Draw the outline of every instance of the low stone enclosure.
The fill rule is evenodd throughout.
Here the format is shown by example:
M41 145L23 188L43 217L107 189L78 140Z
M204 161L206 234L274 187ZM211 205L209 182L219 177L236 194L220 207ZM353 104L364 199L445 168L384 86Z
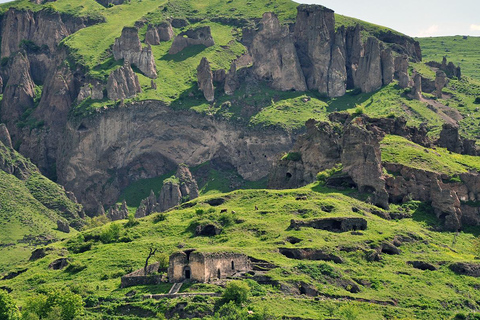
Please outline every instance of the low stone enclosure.
M246 255L237 253L211 253L197 252L193 250L188 250L175 253L170 256L170 262L168 270L168 275L169 281L173 283L178 282L182 282L186 280L192 280L200 282L207 282L214 279L222 279L252 270L250 259Z
M140 285L156 285L166 281L166 277L158 272L167 271L159 269L160 265L157 261L157 263L152 264L147 267L146 274L144 268L139 269L122 277L121 280L121 286L122 288Z

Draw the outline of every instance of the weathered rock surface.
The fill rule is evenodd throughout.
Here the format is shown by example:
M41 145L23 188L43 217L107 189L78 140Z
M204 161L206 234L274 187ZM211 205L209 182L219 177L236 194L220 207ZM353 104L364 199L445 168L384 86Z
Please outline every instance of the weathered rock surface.
M364 51L364 56L361 57L358 66L358 68L354 74L354 82L355 86L361 88L362 92L372 92L378 89L382 86L383 82L382 78L383 74L382 71L381 58L380 43L376 38L370 37L367 41Z
M229 95L233 95L239 86L239 82L237 74L237 69L236 62L232 61L230 68L227 74L226 75L224 87L225 94Z
M134 96L138 93L142 92L138 77L133 70L126 60L123 66L113 71L110 75L107 82L107 95L110 100L117 100L121 99L130 98Z
M0 142L4 144L4 146L10 149L13 149L11 138L8 130L4 123L0 123Z
M335 232L344 232L362 230L367 230L367 222L364 218L344 217L337 217L335 218L324 218L309 220L291 220L290 228L294 229L298 229L302 227L311 227L317 229L325 230Z
M413 62L418 62L422 61L422 54L419 42L410 37L393 32L390 30L385 31L381 30L375 35L379 40L390 45L393 51L394 51L401 55L405 54L411 58Z
M188 47L196 45L203 45L206 47L212 47L215 43L211 34L210 26L205 26L194 29L190 29L177 35L174 40L170 49L169 50L169 54L176 54Z
M449 151L462 154L473 155L477 155L478 153L476 149L475 140L466 139L460 135L458 125L446 123L442 127L442 131L440 132L440 136L436 143L439 147L447 148Z
M407 88L409 84L410 81L408 73L408 68L409 64L408 61L408 56L406 55L401 55L403 56L399 56L395 57L394 61L395 73L395 77L398 81L398 85L402 88Z
M284 91L292 90L299 91L306 91L307 88L295 47L293 37L290 33L288 27L280 25L279 21L275 14L271 13L265 13L260 21L258 29L249 48L253 59L253 69L255 74L261 79L266 80L273 89Z
M461 275L463 275L475 277L480 277L480 264L476 263L461 262L457 262L450 265L449 268L455 273Z
M435 93L437 98L439 99L443 98L442 90L447 84L447 77L444 71L441 70L437 70L435 80Z
M109 7L111 5L119 5L124 3L129 0L96 0L98 3L106 7Z
M28 109L34 107L35 90L34 92L35 85L30 74L30 65L29 61L24 53L18 52L13 58L13 60L9 68L10 74L3 96L1 103L0 116L9 125L9 121L14 122L20 119L21 115Z
M303 72L309 90L317 90L322 93L328 94L328 76L333 44L335 40L335 19L333 11L322 6L312 5L301 5L297 7L297 16L295 26L295 43Z
M421 75L418 73L416 73L414 77L414 84L412 92L414 99L419 100L421 100L422 96L422 84Z
M189 111L173 110L158 101L134 103L127 108L117 108L98 113L88 118L69 122L63 138L67 143L63 144L60 152L64 155L57 163L59 182L69 190L74 192L78 200L86 206L86 210L96 213L101 203L109 206L114 204L122 189L132 182L141 179L157 177L173 170L182 162L192 167L211 160L220 159L225 163L229 163L244 179L257 180L266 176L276 155L286 151L292 147L292 137L290 133L277 129L248 129L230 122Z
M68 266L70 262L68 258L59 258L51 263L48 267L53 270L60 270Z
M145 37L145 43L152 45L159 45L161 41L162 42L171 40L174 36L172 25L167 21L157 25L148 25L147 30Z
M138 34L138 29L134 27L124 27L121 36L114 41L113 50L114 59L117 60L123 59L131 64L136 66L144 75L150 78L157 78L157 73L154 58L150 45L146 47L142 47Z
M355 86L354 81L354 75L357 69L361 58L364 54L364 49L361 37L361 28L358 24L354 27L347 28L346 33L346 46L347 58L346 62L347 78L347 88L352 90Z
M214 95L213 76L208 59L204 57L197 68L197 78L198 86L199 90L203 92L205 99L209 102L213 102L215 99Z
M205 225L200 225L196 227L195 232L195 236L214 236L218 235L222 232L222 228L214 224L209 224Z
M57 226L58 230L59 230L65 233L69 233L70 231L70 227L67 221L65 220L60 219L58 220L57 221Z
M118 204L116 204L110 208L106 214L107 217L112 221L127 219L128 215L128 210L126 202L125 203L125 199L120 207Z
M335 40L332 48L330 65L328 72L328 97L340 97L344 95L346 91L347 76L346 61L346 46L345 42L346 34L345 28L342 25L337 31L335 35Z
M392 50L388 48L389 49L382 50L381 55L382 77L383 85L387 85L393 81L394 74L395 70L394 58L392 52Z
M100 83L95 81L94 83L85 83L80 89L79 93L77 97L77 102L81 102L88 98L90 98L93 100L101 100L105 97L103 92L104 86Z
M323 251L318 249L304 248L293 249L289 248L279 248L279 252L285 256L292 259L307 260L315 260L332 261L336 263L343 263L343 261L340 257Z
M151 192L148 198L142 200L140 204L135 213L135 217L137 218L141 218L149 215L157 211L159 211L157 208L157 200L154 192L151 189Z
M437 267L427 262L421 261L409 261L406 263L410 264L414 268L422 270L428 270L433 271L437 270Z

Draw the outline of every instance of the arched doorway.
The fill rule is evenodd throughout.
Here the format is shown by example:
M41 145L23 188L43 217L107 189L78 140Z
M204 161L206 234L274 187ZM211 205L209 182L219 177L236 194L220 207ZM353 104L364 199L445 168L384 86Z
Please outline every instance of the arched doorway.
M191 268L187 266L184 269L184 270L183 274L185 279L187 280L191 279Z

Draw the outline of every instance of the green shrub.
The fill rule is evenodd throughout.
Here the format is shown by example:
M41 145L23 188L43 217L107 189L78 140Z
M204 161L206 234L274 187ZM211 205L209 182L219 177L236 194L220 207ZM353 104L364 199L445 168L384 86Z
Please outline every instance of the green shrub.
M247 279L243 281L246 282L249 286L251 291L251 295L254 296L264 296L266 293L266 291L264 287L254 280L252 279Z
M90 250L93 244L92 240L85 242L85 237L81 234L78 235L78 236L69 240L66 244L67 249L73 253L82 253Z
M45 294L41 294L28 299L22 312L24 313L24 318L34 319L36 315L39 319L55 319L70 320L81 317L84 312L84 305L81 296L73 293L69 290L65 289L63 290L55 289Z
M302 158L301 153L297 152L289 152L282 156L281 160L292 161L296 162L301 161Z
M87 268L87 266L81 262L77 261L74 261L70 263L65 270L67 272L72 274L77 273Z
M0 289L0 319L3 320L14 320L19 319L19 312L17 307L12 297L5 291Z
M474 101L475 104L480 104L480 96L478 97L476 97Z
M153 222L156 223L161 222L165 220L166 220L167 217L166 214L163 213L159 213L159 214L155 216Z
M128 214L128 220L126 224L125 222L125 227L132 227L138 225L139 223L140 222L136 221L135 214L133 212Z
M333 167L334 168L328 169L327 169L318 173L316 177L318 182L324 183L333 175L341 173L343 168L342 164L338 164Z
M229 302L222 305L216 313L214 319L223 320L242 320L247 319L248 315L247 310L241 307L233 301L229 301Z
M250 287L247 282L237 280L233 280L227 284L226 288L222 296L223 303L233 302L239 304L246 302L251 293Z
M106 244L109 243L117 242L120 236L120 225L113 223L107 227L103 229L100 235L100 241Z
M357 117L364 114L365 112L365 108L362 106L357 106L352 114L353 117Z
M330 265L326 263L321 263L317 265L312 265L306 264L300 263L302 264L297 265L297 269L303 273L304 273L316 280L321 280L324 276L328 276L332 278L336 278L340 277L340 274Z

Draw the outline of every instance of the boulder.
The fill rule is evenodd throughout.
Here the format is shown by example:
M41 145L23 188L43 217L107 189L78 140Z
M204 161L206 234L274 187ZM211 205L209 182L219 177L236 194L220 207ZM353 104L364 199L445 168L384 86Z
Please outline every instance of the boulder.
M88 98L90 98L93 100L102 100L104 97L103 88L104 88L102 84L97 82L93 82L95 83L85 83L80 89L79 93L77 97L77 102L81 102Z
M458 262L450 265L449 268L455 273L461 275L463 275L475 277L480 277L480 264L476 263L462 262Z
M97 2L107 8L112 5L119 5L124 3L129 0L96 0Z
M303 248L279 248L279 252L283 255L290 259L307 260L313 260L332 261L336 263L344 263L341 257L325 252L319 249Z
M125 200L124 200L121 206L120 205L116 204L110 208L106 214L107 217L112 221L127 219L129 213L128 210Z
M222 232L222 228L214 224L209 224L205 225L200 225L196 227L195 232L195 236L214 236L218 235Z
M402 88L407 88L409 84L410 81L408 73L408 68L409 64L407 55L401 55L403 56L399 56L395 57L394 63L395 69L395 79L398 80L398 85Z
M297 14L294 32L295 36L295 45L297 49L299 61L305 77L308 89L313 90L317 90L322 93L328 94L328 79L330 62L332 57L332 47L335 40L335 19L333 10L317 5L299 5L297 8ZM337 49L335 61L338 64L339 57Z
M134 97L138 93L142 92L138 77L133 70L126 60L123 66L113 71L110 75L107 82L107 95L110 100L117 100Z
M417 72L414 76L414 84L412 92L414 99L419 100L421 100L422 96L422 84L421 75L418 73Z
M362 230L367 230L367 222L364 218L344 217L337 217L335 218L324 218L309 220L291 220L290 228L294 229L298 229L302 227L311 227L317 229L330 231L335 232L344 232Z
M202 45L206 47L210 47L216 44L215 43L211 34L211 30L209 26L206 26L197 28L193 29L190 29L177 35L174 40L170 49L169 50L169 54L176 54L188 47L196 45Z
M407 263L411 265L414 268L422 270L428 270L433 271L437 270L437 267L429 263L422 261L408 261Z
M239 82L237 74L236 66L236 62L232 61L229 71L226 75L224 87L225 94L229 95L233 95L239 86Z
M58 220L57 221L57 226L58 230L59 230L65 233L69 233L70 232L70 228L68 222L65 220L60 219Z
M460 230L461 226L461 216L460 201L456 193L452 190L447 189L443 189L440 185L438 181L432 183L431 196L432 203L431 204L434 209L436 216L440 219L444 221L445 228L450 231L456 231Z
M68 266L70 262L69 262L68 258L59 258L52 262L48 267L49 269L56 270L60 270Z
M394 73L395 71L393 53L392 55L392 50L388 48L389 49L382 50L381 53L382 78L383 85L387 85L393 81Z
M435 83L435 88L436 96L439 100L440 99L443 97L442 93L442 89L446 86L447 82L447 76L444 71L440 70L437 70L436 72Z
M362 92L372 92L379 89L383 85L382 76L383 76L382 72L381 57L380 44L378 40L373 37L369 37L365 46L364 52L364 56L360 58L358 68L354 74L354 85L362 90Z
M150 45L144 48L142 46L138 34L138 29L134 27L124 27L121 36L115 39L115 42L113 46L113 51L114 59L117 60L123 59L133 65L134 65L146 76L153 79L157 77L157 73L153 54Z
M213 75L211 70L209 61L204 57L197 68L197 78L199 90L201 90L204 94L205 99L209 102L213 102L215 100L214 93L213 79Z
M446 123L443 124L439 139L436 141L436 145L445 148L450 151L455 153L473 155L477 155L475 140L470 140L461 136L459 132L459 126L455 124Z
M292 35L290 34L288 26L281 25L276 15L268 12L263 14L261 21L250 45L249 50L253 60L253 72L261 79L267 81L269 85L274 89L284 91L294 90L297 91L306 91L307 89L301 67L299 62Z

